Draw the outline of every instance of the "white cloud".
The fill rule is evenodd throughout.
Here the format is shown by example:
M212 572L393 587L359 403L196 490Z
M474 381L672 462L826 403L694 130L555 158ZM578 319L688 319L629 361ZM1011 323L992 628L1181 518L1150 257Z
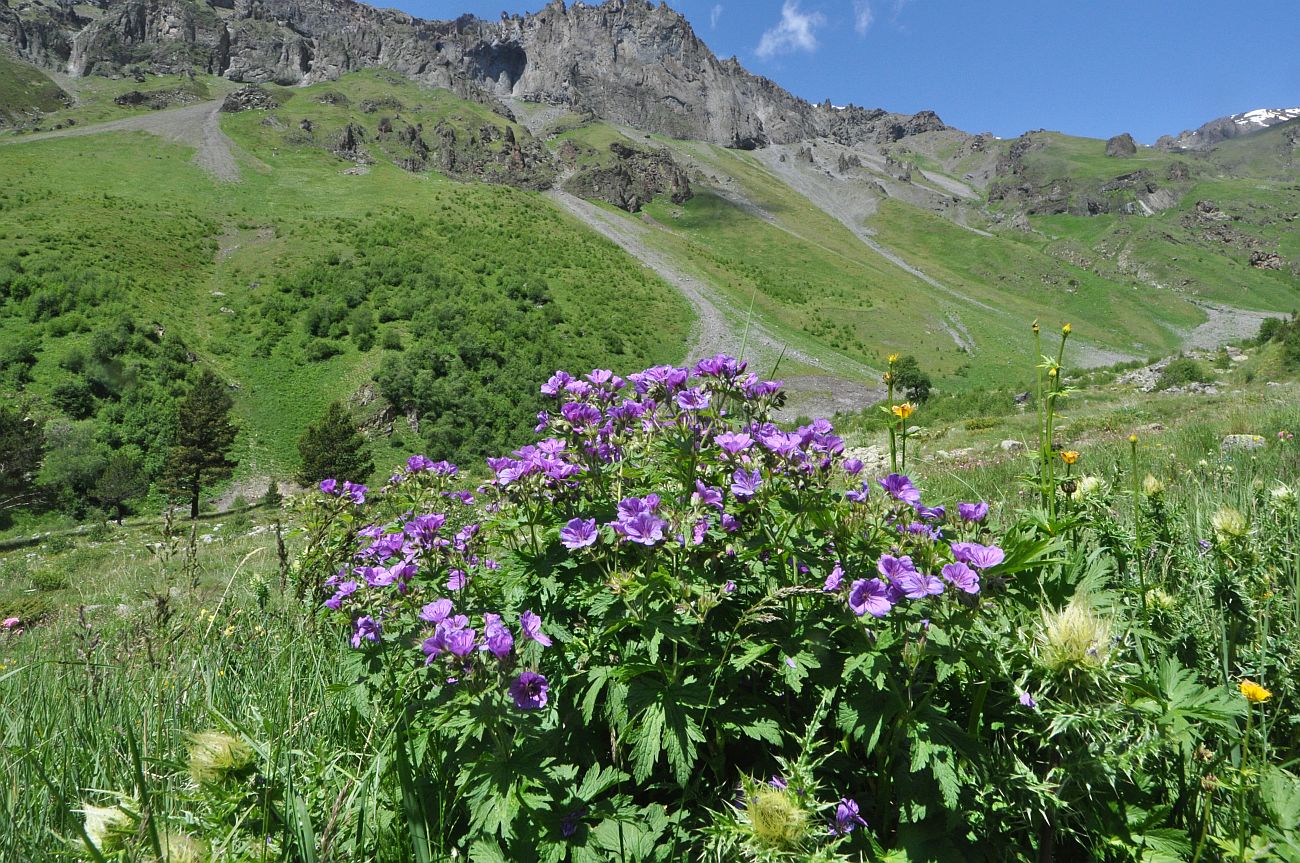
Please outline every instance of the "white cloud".
M853 6L854 10L854 28L859 36L865 36L874 19L873 12L869 0L854 0Z
M798 51L815 52L818 46L815 30L825 24L825 17L817 12L804 13L800 11L798 0L787 0L783 4L781 21L764 33L757 48L757 53L760 58L767 59L777 55Z
M710 28L715 30L724 8L722 4L716 4L711 8L710 15Z

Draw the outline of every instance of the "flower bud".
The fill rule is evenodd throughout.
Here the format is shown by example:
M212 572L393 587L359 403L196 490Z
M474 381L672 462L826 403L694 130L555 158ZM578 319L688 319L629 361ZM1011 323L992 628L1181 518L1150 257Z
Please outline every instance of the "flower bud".
M1142 488L1145 495L1149 497L1155 497L1163 493L1165 489L1164 485L1161 481L1148 473L1143 482Z
M1246 517L1239 511L1233 507L1225 506L1219 510L1212 516L1211 523L1217 539L1220 544L1228 544L1234 540L1243 538L1248 534L1249 526Z
M1068 336L1072 332L1072 328L1071 324L1067 322L1063 326L1061 331L1063 335Z

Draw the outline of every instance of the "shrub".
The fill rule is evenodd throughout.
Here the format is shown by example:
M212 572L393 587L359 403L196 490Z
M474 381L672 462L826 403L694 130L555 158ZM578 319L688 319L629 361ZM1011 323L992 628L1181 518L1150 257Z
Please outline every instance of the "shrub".
M1213 379L1201 363L1191 358L1185 357L1180 357L1169 362L1162 371L1157 381L1156 388L1162 390L1187 385L1193 383L1205 383Z

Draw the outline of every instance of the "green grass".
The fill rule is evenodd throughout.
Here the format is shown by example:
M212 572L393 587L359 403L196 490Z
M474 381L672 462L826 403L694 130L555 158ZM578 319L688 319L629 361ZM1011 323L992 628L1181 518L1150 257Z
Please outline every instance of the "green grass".
M0 54L0 127L22 123L34 116L59 111L69 100L67 94L53 81L38 70Z

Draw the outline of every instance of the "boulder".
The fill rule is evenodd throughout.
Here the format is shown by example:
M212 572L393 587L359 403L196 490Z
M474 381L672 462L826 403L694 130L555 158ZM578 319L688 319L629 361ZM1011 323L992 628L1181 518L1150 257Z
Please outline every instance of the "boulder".
M1109 139L1106 144L1105 153L1107 157L1124 158L1134 156L1138 150L1136 144L1130 133L1125 132Z
M1223 438L1220 447L1223 452L1236 451L1246 451L1260 449L1266 445L1266 439L1260 435L1248 434L1229 434Z
M1000 442L999 447L1003 452L1010 453L1019 453L1025 451L1026 447L1022 441L1011 439L1007 439Z
M234 113L249 110L260 110L277 108L278 104L267 90L257 85L249 85L229 93L225 98L221 108L221 112Z

